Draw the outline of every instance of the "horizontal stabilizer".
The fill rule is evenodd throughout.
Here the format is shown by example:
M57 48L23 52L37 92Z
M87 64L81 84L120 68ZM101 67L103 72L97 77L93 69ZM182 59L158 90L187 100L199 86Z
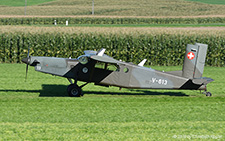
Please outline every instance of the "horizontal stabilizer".
M141 61L138 65L139 66L144 66L144 65L147 60L148 59L145 59Z
M200 85L204 84L205 85L215 80L213 80L213 79L205 77L201 78L194 79L191 81L195 84Z

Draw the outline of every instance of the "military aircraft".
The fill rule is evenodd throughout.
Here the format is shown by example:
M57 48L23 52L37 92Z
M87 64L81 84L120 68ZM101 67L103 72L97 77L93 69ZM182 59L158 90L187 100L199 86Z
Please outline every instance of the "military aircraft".
M204 90L207 97L213 95L209 92L207 92L207 84L215 80L210 78L202 77L206 56L208 45L204 44L197 43L194 45L188 44L186 49L186 53L184 59L183 69L179 71L173 71L167 72L155 70L144 66L146 59L142 60L138 65L117 60L111 57L104 54L106 49L102 49L98 51L88 50L84 51L84 55L80 56L76 59L68 58L46 57L34 56L29 56L29 48L27 58L22 59L22 62L27 63L26 72L27 77L28 65L34 66L36 71L63 77L67 78L71 84L67 87L67 91L70 97L78 97L83 96L81 88L89 83L93 83L97 85L109 87L110 86L114 86L122 88L137 89L172 89L195 90ZM78 81L82 81L87 83L80 86L76 85Z

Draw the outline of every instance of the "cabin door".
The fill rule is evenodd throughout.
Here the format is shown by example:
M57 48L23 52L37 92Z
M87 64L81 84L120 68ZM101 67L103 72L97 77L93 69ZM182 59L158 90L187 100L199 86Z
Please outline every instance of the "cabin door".
M132 72L132 68L128 66L124 65L120 65L119 77L118 81L119 79L118 84L121 85L123 87L129 87L131 72Z

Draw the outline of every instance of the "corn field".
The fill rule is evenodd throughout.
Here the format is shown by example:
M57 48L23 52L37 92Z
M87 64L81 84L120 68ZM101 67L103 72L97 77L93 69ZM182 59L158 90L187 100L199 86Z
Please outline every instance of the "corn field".
M53 25L55 20L57 21L57 24L65 24L68 19L70 25L71 24L202 24L221 23L225 23L225 17L211 17L191 18L146 18L118 17L68 17L26 17L28 18L22 17L17 17L12 18L6 17L0 19L0 25Z
M144 58L148 59L147 65L182 65L186 46L188 44L193 44L196 42L207 44L209 45L207 57L206 61L206 65L211 66L218 66L225 67L225 36L202 35L204 36L194 35L170 34L139 34L134 36L130 34L104 34L82 33L75 33L71 34L63 33L41 33L33 34L27 33L18 32L14 33L0 33L0 63L21 63L22 58L26 57L28 51L28 47L32 48L30 54L32 56L42 56L63 57L67 58L68 57L76 58L81 55L82 55L84 50L97 50L101 48L106 48L106 54L115 58L120 59L127 62L133 62L137 64Z

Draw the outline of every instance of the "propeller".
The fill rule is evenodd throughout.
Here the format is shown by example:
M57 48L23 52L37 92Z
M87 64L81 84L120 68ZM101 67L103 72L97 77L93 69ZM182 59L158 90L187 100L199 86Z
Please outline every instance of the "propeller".
M27 64L26 67L26 73L25 82L27 79L28 68L30 61L30 56L29 55L30 51L30 47L28 47L28 51L27 58L23 58L22 61L23 63Z
M30 60L29 54L30 52L30 46L28 49L27 59L26 72L26 78L25 79L27 80L28 67Z

